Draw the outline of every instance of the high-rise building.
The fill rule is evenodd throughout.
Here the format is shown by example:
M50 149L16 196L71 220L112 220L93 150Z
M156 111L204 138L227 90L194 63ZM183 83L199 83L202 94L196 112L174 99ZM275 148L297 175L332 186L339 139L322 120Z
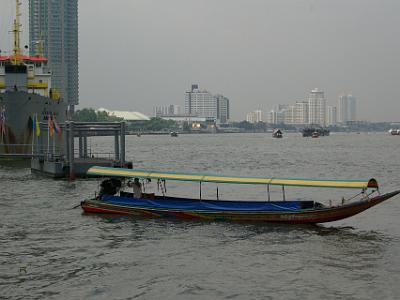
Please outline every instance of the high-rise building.
M218 95L214 96L217 98L217 119L218 119L220 123L227 123L230 118L229 99L225 97L222 95Z
M170 116L178 115L182 114L182 110L180 105L178 105L170 104L172 105L156 106L153 108L153 112L155 117Z
M324 92L319 90L318 88L311 90L308 101L309 105L309 124L313 124L323 126L327 125L326 124L326 100L324 94Z
M296 124L296 106L294 105L288 105L286 109L284 109L284 123L287 124Z
M356 98L350 94L346 95L343 95L339 96L338 103L338 122L344 124L349 121L356 121Z
M327 121L326 123L328 126L332 126L336 125L337 121L337 108L333 106L327 106Z
M262 121L262 111L260 110L257 110L247 113L246 117L246 121L250 123L257 123Z
M349 121L357 121L356 114L357 110L356 105L357 102L355 97L351 95L348 95L348 102L349 106L348 113Z
M271 110L268 114L267 118L267 122L270 124L278 125L284 123L284 110L277 111L275 110Z
M189 115L195 115L201 117L212 118L221 122L225 123L229 118L230 112L229 99L221 95L213 95L209 92L205 90L200 90L197 84L193 84L190 91L187 91L185 97L185 113Z
M309 123L308 119L309 117L309 108L308 110L309 105L307 101L297 101L295 105L296 107L296 124L302 125L307 124Z
M49 59L49 64L53 73L52 82L53 88L57 89L70 106L70 110L73 111L75 105L79 104L79 84L78 61L78 0L29 0L30 44L31 54L34 55L41 52Z
M185 97L185 113L191 115L196 115L202 117L212 117L217 118L217 107L216 98L209 92L205 90L199 90L197 85L192 85L191 91L187 91Z

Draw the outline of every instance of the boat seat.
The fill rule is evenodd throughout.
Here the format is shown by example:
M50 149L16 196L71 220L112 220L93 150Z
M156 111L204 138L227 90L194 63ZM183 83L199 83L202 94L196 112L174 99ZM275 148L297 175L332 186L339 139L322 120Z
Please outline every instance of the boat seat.
M121 191L120 194L121 197L133 198L133 193Z
M300 209L314 208L315 202L313 201L301 201L300 207L302 208Z

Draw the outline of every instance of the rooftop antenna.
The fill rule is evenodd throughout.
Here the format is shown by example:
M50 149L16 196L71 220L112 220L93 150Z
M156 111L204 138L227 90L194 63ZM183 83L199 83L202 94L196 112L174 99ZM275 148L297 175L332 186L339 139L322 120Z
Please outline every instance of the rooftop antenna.
M44 43L43 32L41 32L40 36L40 40L35 41L35 55L38 57L43 57L44 55Z

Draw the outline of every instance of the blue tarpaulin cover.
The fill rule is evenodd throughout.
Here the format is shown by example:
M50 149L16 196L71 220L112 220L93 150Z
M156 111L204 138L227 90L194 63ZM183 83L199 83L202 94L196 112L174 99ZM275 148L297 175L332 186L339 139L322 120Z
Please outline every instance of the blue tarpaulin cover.
M107 195L103 195L102 200L107 203L111 204L152 209L173 209L175 210L202 211L206 210L211 211L251 211L255 212L262 211L294 211L302 209L302 201L269 201L271 202L263 201L234 201L212 200L206 200L190 199L166 197L159 199L140 199L125 197Z

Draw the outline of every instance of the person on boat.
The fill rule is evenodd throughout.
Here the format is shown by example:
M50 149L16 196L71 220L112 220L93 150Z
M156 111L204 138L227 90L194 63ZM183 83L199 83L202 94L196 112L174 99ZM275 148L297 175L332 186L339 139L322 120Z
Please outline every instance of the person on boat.
M113 195L117 194L120 189L122 184L120 179L112 178L104 180L103 180L100 185L100 191L98 197L100 198L104 195Z
M135 178L133 184L133 193L135 198L142 198L142 186L138 178Z

